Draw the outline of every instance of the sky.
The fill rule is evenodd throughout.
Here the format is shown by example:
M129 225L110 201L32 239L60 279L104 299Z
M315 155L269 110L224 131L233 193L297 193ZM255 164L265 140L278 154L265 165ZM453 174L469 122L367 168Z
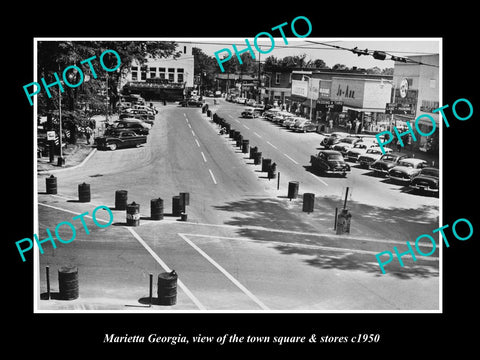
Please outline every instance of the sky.
M339 63L351 67L365 68L378 67L382 69L395 66L392 60L378 60L370 56L359 56L347 50L342 50L326 45L312 43L308 41L338 46L350 49L357 47L362 50L381 50L397 56L407 57L412 55L433 54L441 54L441 38L435 38L335 38L286 38L289 44L285 45L283 38L274 38L275 45L272 51L267 54L260 54L261 61L270 56L281 58L286 56L306 54L306 60L322 59L330 68ZM234 54L232 44L236 44L239 51L246 48L245 38L191 38L177 41L190 42L208 55L214 56L215 51L227 48ZM264 36L259 38L258 44L265 53L271 46L271 41ZM247 38L255 51L256 60L258 60L258 54L253 43L253 38ZM224 51L218 54L222 57L228 53Z

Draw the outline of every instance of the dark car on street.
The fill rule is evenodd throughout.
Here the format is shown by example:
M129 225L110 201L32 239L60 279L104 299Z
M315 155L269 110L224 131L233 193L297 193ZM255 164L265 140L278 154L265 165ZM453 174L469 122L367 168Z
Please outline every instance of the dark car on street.
M370 169L374 171L377 174L385 176L394 166L398 165L399 161L408 157L406 154L400 153L391 153L382 155L379 159L375 161L370 165Z
M439 169L431 167L426 167L421 170L419 174L414 177L411 181L409 186L413 189L419 191L423 192L427 192L435 194L438 194L439 190Z
M342 176L346 176L346 173L351 170L349 164L346 163L341 153L337 151L331 150L320 150L318 154L315 156L312 155L310 159L311 166L313 170L318 170L322 174L341 174Z
M134 131L130 130L122 129L110 129L107 135L101 137L97 137L95 141L98 149L106 149L115 150L119 148L138 147L142 144L147 143L147 136L143 135L137 135Z
M113 129L120 129L131 130L140 135L148 135L149 133L149 129L148 125L146 125L141 121L137 119L131 120L133 119L123 119L116 122L115 123Z

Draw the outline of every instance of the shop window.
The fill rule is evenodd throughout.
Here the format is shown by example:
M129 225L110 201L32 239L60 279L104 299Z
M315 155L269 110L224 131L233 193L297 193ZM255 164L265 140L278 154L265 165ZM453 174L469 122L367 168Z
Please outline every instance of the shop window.
M182 83L184 82L183 73L179 73L178 75L177 73L177 82Z
M135 70L135 72L132 72L131 77L133 81L139 80L138 79L138 74Z

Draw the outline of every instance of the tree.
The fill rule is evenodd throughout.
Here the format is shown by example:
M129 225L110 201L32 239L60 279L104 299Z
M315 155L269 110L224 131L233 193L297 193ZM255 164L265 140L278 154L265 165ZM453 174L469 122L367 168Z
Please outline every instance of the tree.
M72 65L78 66L84 75L83 83L77 70L70 70L66 75L70 84L82 84L74 88L62 84L64 90L61 94L62 114L62 120L81 127L91 115L100 112L105 113L108 106L106 102L107 96L110 101L109 107L113 108L119 97L117 91L120 78L128 72L134 59L142 65L146 62L148 57L156 58L171 56L177 57L176 42L154 41L39 41L37 47L38 60L37 67L37 75L38 79L44 78L47 84L51 84L56 81L54 73L61 81L64 69ZM56 85L48 89L53 97L48 97L44 88L37 96L38 110L39 114L47 114L49 127L53 128L58 121L53 118L58 117L60 87ZM114 50L119 54L121 61L118 71L106 72L99 63L101 54L106 50ZM103 58L106 67L111 69L115 67L117 60L113 54L107 53ZM88 63L82 65L81 62L94 56L96 57L91 62L97 77L95 79ZM86 108L92 109L87 113ZM108 75L108 89L106 84Z

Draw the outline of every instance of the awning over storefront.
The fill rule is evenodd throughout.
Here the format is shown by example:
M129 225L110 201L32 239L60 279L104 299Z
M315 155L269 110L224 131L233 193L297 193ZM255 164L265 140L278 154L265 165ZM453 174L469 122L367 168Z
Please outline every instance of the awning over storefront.
M377 112L384 113L386 109L382 108L363 108L353 107L345 105L343 105L343 111L352 110L352 111L363 112Z

